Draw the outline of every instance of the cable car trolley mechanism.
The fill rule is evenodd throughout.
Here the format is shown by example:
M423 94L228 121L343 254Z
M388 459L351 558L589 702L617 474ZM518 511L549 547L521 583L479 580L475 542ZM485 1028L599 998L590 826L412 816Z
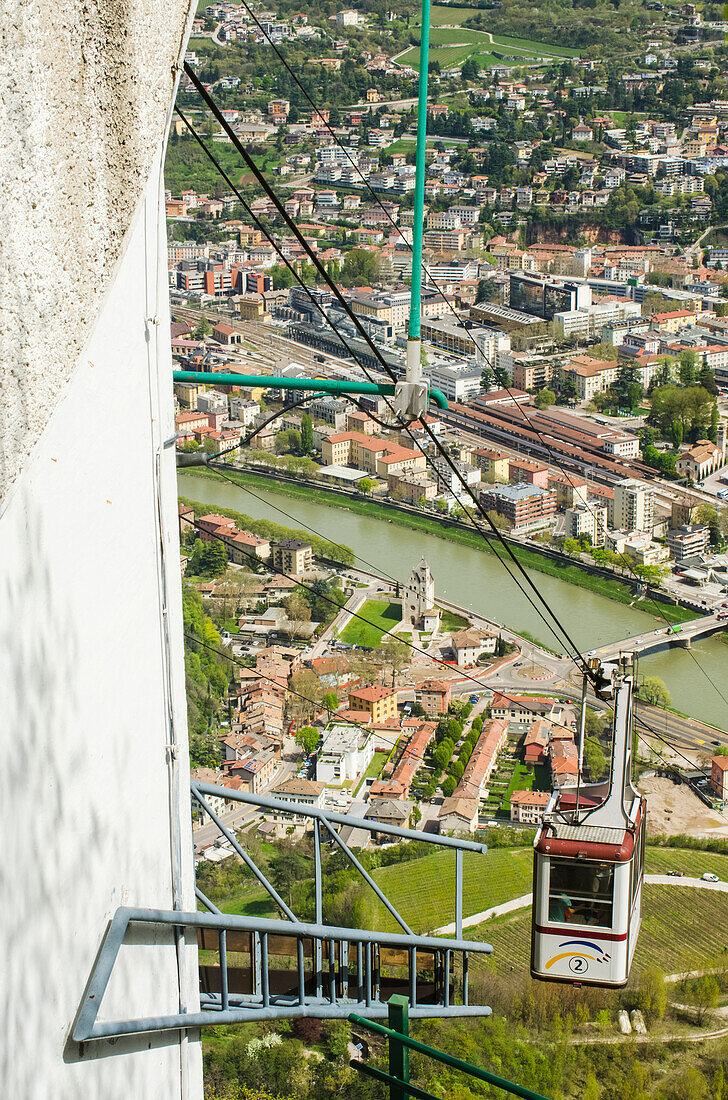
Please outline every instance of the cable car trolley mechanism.
M646 816L646 801L632 785L632 696L635 673L623 656L617 664L601 666L598 660L589 660L595 676L597 697L614 700L612 770L604 783L568 786L554 792L534 841L534 873L531 960L531 976L543 980L616 987L626 984L640 929ZM585 692L582 706L580 741L580 773L584 740Z

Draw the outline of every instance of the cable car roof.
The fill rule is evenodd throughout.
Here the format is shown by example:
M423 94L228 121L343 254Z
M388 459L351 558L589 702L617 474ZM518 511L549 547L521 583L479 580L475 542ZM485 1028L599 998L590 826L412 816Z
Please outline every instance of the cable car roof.
M553 820L544 820L536 839L534 847L537 852L549 855L623 863L631 859L634 849L634 834L631 829L585 824L570 824Z

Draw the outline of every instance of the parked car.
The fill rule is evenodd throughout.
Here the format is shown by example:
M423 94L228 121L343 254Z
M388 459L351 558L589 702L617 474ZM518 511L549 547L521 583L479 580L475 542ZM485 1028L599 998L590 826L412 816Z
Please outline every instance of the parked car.
M717 882L720 880L716 874L709 872L704 872L701 877L703 881L712 882Z

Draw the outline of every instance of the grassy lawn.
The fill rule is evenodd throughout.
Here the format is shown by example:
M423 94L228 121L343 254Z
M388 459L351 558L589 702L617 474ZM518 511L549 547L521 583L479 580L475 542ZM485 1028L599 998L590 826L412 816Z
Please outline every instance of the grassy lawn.
M514 47L521 50L534 52L539 54L568 57L573 57L578 56L579 51L574 49L564 47L554 46L550 44L537 41L496 34L492 35L495 44Z
M441 629L445 632L449 632L458 631L467 627L469 623L467 619L447 609L443 609L441 615Z
M476 47L473 43L467 45L434 47L429 50L429 62L438 62L443 69L450 68L463 62L475 51ZM412 67L418 70L420 61L420 52L419 47L411 47L398 58L399 62Z
M700 894L698 919L695 892L695 888L646 885L644 894L642 927L636 950L633 970L638 973L646 967L654 965L667 974L700 967L722 955L726 939L725 930L728 919L728 895L706 891ZM527 972L529 959L531 912L530 907L511 917L499 918L480 927L474 938L483 938L494 945L493 964L498 972L509 974L513 965L517 971Z
M422 933L454 921L455 852L442 851L411 862L378 869L373 872L374 879L413 930ZM532 880L532 850L527 848L492 850L484 855L468 852L463 852L463 916L474 914L530 891ZM384 927L394 931L398 926L387 913Z
M253 473L228 471L227 476L240 484L311 500L316 503L342 508L415 530L419 530L452 542L458 542L484 552L493 552L489 542L475 531L465 528L447 526L428 515L399 511L377 502L360 500L343 494L328 492L322 488L262 477ZM514 556L526 567L551 575L578 587L586 588L600 595L630 605L634 600L632 585L619 579L592 574L574 563L546 558L519 545L512 545ZM668 604L659 604L662 614L668 622L681 622L694 618L694 612ZM194 477L219 478L218 474L208 470L195 470ZM650 613L648 607L640 603L640 610Z
M390 754L387 752L375 752L374 756L369 766L359 782L354 792L355 797L367 778L378 779Z
M364 622L361 618L352 619L347 626L341 636L342 641L349 644L368 646L374 648L381 641L384 631L393 629L401 620L401 605L387 601L367 600L358 614L368 621Z
M500 807L502 813L506 813L510 818L510 796L514 790L533 790L534 773L527 768L523 763L517 763Z

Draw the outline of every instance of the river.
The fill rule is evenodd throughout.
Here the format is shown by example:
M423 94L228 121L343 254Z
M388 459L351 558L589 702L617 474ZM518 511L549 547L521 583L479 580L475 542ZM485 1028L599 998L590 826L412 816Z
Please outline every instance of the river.
M549 648L563 652L562 647L494 555L342 509L266 489L248 489L185 471L178 474L179 494L210 506L234 509L255 518L266 518L290 527L310 528L323 537L352 548L361 567L404 582L422 555L429 562L438 595L519 631L527 631ZM711 683L708 676L727 694L728 647L717 637L695 643L692 655L678 648L641 659L640 674L660 676L668 686L674 707L728 730L728 707ZM655 617L542 573L528 571L543 596L553 608L582 652L655 628Z

